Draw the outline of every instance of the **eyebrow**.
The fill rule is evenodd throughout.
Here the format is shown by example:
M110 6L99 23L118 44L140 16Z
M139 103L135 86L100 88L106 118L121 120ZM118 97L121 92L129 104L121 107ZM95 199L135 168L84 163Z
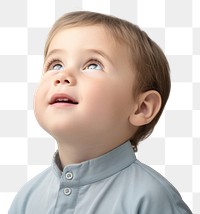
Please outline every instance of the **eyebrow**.
M111 62L113 65L113 62L109 55L107 55L104 51L97 49L86 49L87 52L91 52L99 55Z
M63 49L54 49L52 50L46 55L45 60L51 56L52 55L58 53L65 52L65 50Z
M89 52L100 55L101 56L107 60L112 64L113 64L113 61L108 54L107 55L104 51L97 49L90 48L88 49L84 49L84 51ZM54 49L50 51L45 58L45 60L51 56L52 55L59 53L63 53L66 51L63 49Z

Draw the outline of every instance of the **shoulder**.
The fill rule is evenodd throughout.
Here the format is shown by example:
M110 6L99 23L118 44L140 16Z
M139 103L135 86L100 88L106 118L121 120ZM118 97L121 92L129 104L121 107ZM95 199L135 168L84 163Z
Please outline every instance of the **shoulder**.
M37 175L27 182L20 190L18 194L25 193L29 193L27 192L32 191L36 189L40 186L44 184L49 177L49 176L52 172L51 167L48 167L48 168Z
M176 192L179 196L180 195L173 185L165 178L159 173L150 167L144 164L137 160L136 160L133 166L132 167L134 168L135 172L138 176L142 178L142 185L146 187L146 188L150 190L153 189L155 193L156 188L157 188L164 191L164 190L169 194Z
M48 168L33 178L24 185L19 191L13 201L9 211L9 214L16 213L22 213L26 208L26 206L31 197L34 197L35 192L38 192L39 189L47 183L48 183L47 180L48 178L53 176L49 176L52 172L51 167Z
M144 164L137 160L130 166L133 173L133 180L134 184L133 185L136 190L138 197L138 203L140 209L145 211L140 213L145 213L145 212L157 214L157 213L170 214L168 213L179 214L190 214L191 212L187 206L183 201L179 193L173 185L165 178L160 174L150 167ZM152 212L149 211L152 210Z

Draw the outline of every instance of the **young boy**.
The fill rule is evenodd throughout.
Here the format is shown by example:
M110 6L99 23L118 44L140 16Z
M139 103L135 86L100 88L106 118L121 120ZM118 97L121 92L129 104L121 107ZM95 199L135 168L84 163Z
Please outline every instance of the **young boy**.
M35 96L35 115L41 127L54 137L58 145L58 150L54 156L52 166L27 183L17 195L10 208L9 214L60 214L64 213L83 214L190 214L191 212L175 188L164 178L152 169L137 160L134 153L140 141L150 135L162 112L168 98L170 90L169 66L161 49L142 31L136 26L126 21L106 15L90 12L72 12L61 17L54 25L50 32L46 43L44 55L45 59L43 75Z

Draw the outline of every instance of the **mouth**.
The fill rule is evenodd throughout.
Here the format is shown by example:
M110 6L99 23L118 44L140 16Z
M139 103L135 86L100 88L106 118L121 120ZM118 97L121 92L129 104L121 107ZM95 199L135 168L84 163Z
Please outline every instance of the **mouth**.
M66 94L62 94L64 93L60 94L55 94L51 97L50 102L49 104L52 105L56 105L54 104L60 105L58 104L69 105L77 105L78 103L79 102L72 97Z

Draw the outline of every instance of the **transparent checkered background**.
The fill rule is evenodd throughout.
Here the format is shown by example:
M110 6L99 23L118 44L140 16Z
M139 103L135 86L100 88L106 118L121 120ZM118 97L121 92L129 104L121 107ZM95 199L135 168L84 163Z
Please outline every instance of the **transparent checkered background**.
M170 98L160 121L151 137L143 142L139 147L138 158L154 168L166 177L180 192L186 202L195 214L200 214L200 0L103 0L99 1L91 0L7 0L0 2L0 214L6 213L16 193L23 184L51 164L52 156L56 148L54 140L40 128L34 117L33 108L33 99L34 91L41 76L43 60L43 47L49 29L56 19L66 12L78 10L90 10L118 16L137 24L147 32L162 48L166 54L171 66L172 89Z

